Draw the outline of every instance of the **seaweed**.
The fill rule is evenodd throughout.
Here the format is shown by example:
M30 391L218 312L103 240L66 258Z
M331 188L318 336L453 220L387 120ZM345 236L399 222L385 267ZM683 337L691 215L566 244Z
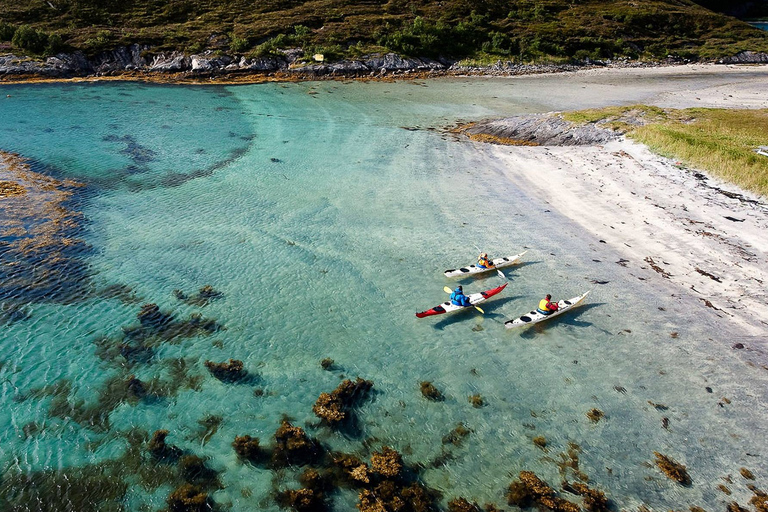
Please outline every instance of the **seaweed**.
M583 497L583 506L590 512L607 512L610 507L610 502L603 492L595 489L593 489L582 483L577 482L570 486L573 491Z
M181 475L187 482L208 488L219 486L217 472L208 467L202 457L192 454L181 456L178 462L178 467Z
M321 360L320 364L322 368L323 369L329 371L333 369L334 369L334 365L335 363L333 359L329 358L325 358Z
M754 496L750 499L749 503L754 506L757 512L768 512L768 494L754 487L750 487L754 494Z
M670 458L669 457L658 452L654 452L656 459L656 463L663 473L667 475L671 479L685 486L691 485L691 479L687 472L686 467Z
M543 436L537 436L532 439L532 441L535 445L544 450L546 449L547 443L546 438Z
M335 453L331 455L331 462L340 473L340 480L351 485L359 486L371 483L371 475L369 466L364 462L353 455L341 453Z
M748 469L744 467L740 468L740 473L744 479L753 480L755 479L754 474Z
M303 465L311 463L319 459L322 455L324 451L318 442L308 437L302 428L294 426L287 420L283 420L280 426L275 433L276 446L273 450L271 461L275 467L280 467L288 465Z
M288 490L277 493L276 502L282 507L287 508L291 508L299 512L313 512L326 510L327 506L324 494L321 492L306 488L302 488L297 490Z
M373 382L358 378L354 382L348 379L343 381L332 393L322 393L317 400L312 409L315 414L324 421L331 426L337 426L345 420L350 419L351 409L367 397L370 390L373 386Z
M255 438L248 435L237 436L233 442L232 445L239 458L253 462L260 462L265 459L267 454L260 446L259 438Z
M443 401L444 397L442 393L429 381L424 381L420 383L420 389L423 396L428 399L434 401Z
M463 497L459 497L452 500L448 502L448 512L482 512L481 508L475 503L471 503Z
M452 431L445 435L442 439L442 445L452 444L455 446L460 446L464 440L472 431L466 427L460 421Z
M519 480L512 482L508 488L507 499L509 504L525 508L535 503L556 512L580 512L579 507L573 503L556 496L556 492L545 482L540 479L532 471L521 471L519 475Z
M212 301L221 298L224 294L214 289L211 285L205 285L199 289L197 294L193 296L189 296L181 290L177 289L173 291L174 296L179 300L190 305L204 307Z
M166 444L166 438L170 431L163 429L154 432L147 446L149 452L155 460L174 461L178 460L182 453L180 449L172 445Z
M592 409L586 413L587 417L593 422L597 423L601 419L604 417L604 412L596 408Z
M472 406L476 408L480 408L486 405L484 399L479 394L475 394L468 397L468 401L472 404Z
M730 502L726 507L726 511L729 512L749 512L748 510L742 507L737 503L735 502Z
M387 479L395 479L399 477L403 470L403 463L401 455L396 451L386 446L384 446L380 452L374 452L371 456L371 470Z
M174 490L167 498L167 502L170 512L207 512L213 510L213 502L206 492L204 492L200 487L187 483Z
M226 383L232 383L241 381L247 377L248 373L244 368L243 362L239 360L230 359L226 362L217 363L207 360L203 363L212 375L219 380Z

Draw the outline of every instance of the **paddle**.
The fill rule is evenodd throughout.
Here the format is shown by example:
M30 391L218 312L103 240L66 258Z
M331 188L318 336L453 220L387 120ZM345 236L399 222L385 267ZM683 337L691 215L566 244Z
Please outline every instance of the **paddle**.
M450 294L451 293L454 291L452 290L446 286L445 285L444 290L445 292ZM484 311L479 307L475 305L472 306L482 314L484 314Z
M496 269L497 273L502 279L507 280L507 276L502 272L498 269ZM473 244L477 250L478 252L482 253L482 250L475 244Z

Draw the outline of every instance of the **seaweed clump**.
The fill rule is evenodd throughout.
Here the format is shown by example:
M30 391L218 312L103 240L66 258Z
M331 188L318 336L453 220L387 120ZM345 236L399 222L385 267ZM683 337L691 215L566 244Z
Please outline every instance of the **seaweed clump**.
M532 442L537 446L542 449L546 449L547 443L546 438L543 436L537 436L532 439Z
M476 408L480 408L484 406L485 402L481 395L477 394L473 395L471 395L468 399L472 406Z
M601 419L604 417L604 412L596 408L592 409L586 413L588 418L593 422L597 423Z
M540 479L532 471L520 471L519 480L511 482L507 495L508 503L522 508L526 508L534 504L540 505L556 512L580 512L579 507L573 503L556 496L556 492L545 482Z
M173 291L174 296L179 300L194 306L205 306L211 301L219 298L223 296L223 294L215 289L210 285L206 285L201 287L196 295L190 297L182 291L177 289Z
M606 512L609 510L610 502L603 492L595 489L593 489L582 483L577 482L569 486L569 489L583 497L583 506L590 512Z
M448 512L482 512L481 508L475 503L471 503L463 497L459 497L452 500L448 502Z
M254 438L249 435L242 436L237 436L233 442L232 445L237 455L242 459L254 462L258 462L262 460L265 455L260 445L259 438Z
M671 479L676 481L681 484L686 486L691 484L691 479L688 474L685 466L658 452L654 452L656 459L656 463L663 473L667 475Z
M380 452L374 452L371 456L371 465L373 472L378 474L388 479L393 479L398 478L403 470L403 463L401 455L396 451L386 446L384 446Z
M273 451L272 458L272 462L275 466L296 465L301 465L310 463L318 459L322 454L323 450L317 441L309 438L302 428L294 426L285 419L275 433L276 446Z
M455 446L460 446L463 442L464 438L466 438L472 431L466 427L461 421L452 431L445 435L442 439L442 445L452 444Z
M299 476L299 480L303 487L297 490L288 490L277 493L277 503L282 507L288 507L292 508L298 512L309 512L327 510L327 498L326 493L330 488L327 478L319 473L316 469L311 468L306 470Z
M444 400L444 396L431 382L427 381L420 382L420 389L423 396L428 399L434 401L440 401Z
M370 468L367 464L356 457L348 454L339 453L332 455L332 463L340 470L342 479L353 485L369 484L371 480Z
M239 360L230 359L229 362L216 363L208 360L205 361L205 365L214 377L223 382L236 382L243 379L247 376L247 372L244 368L243 362Z
M315 414L330 425L335 426L349 418L350 409L361 401L365 399L373 385L372 381L357 378L354 382L348 379L344 380L332 393L322 393L317 400L312 409Z
M753 491L754 495L750 500L749 503L754 506L757 512L768 512L768 493L765 492L750 485L750 489Z
M166 443L166 438L170 431L163 429L154 432L152 437L149 442L147 447L150 454L157 460L175 460L179 458L181 454L181 450L174 446Z
M208 494L199 487L187 483L182 485L172 492L167 499L170 512L205 512L213 510L213 503Z

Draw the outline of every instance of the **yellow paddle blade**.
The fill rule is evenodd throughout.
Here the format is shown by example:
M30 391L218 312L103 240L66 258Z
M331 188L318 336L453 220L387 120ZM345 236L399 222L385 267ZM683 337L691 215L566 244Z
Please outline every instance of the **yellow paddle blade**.
M445 285L444 290L445 292L450 294L451 292L452 294L452 290L446 286Z
M484 312L480 307L476 306L474 306L476 310L477 310L482 314L484 314Z

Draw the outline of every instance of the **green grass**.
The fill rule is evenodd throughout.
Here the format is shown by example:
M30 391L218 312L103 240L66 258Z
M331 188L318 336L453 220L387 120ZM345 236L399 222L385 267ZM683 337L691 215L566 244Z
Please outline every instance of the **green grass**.
M627 136L646 145L656 153L680 161L688 166L705 170L722 179L768 198L768 157L756 154L753 150L760 146L768 146L768 109L754 110L707 109L700 108L677 110L635 105L630 107L615 107L574 112L564 114L565 119L578 123L606 123L610 126L618 123ZM632 118L641 118L645 124L639 125L626 122Z
M741 50L768 51L768 34L736 19L712 12L688 0L485 0L481 2L461 0L206 0L0 0L0 39L13 50L35 55L49 54L60 49L80 49L90 54L132 43L150 45L153 51L181 50L189 52L208 50L242 54L268 54L285 47L323 48L335 58L355 57L368 51L389 50L412 56L442 56L488 62L500 59L528 63L628 57L655 60L673 54L694 59L711 59L731 55ZM25 24L35 31L12 43L13 33Z

